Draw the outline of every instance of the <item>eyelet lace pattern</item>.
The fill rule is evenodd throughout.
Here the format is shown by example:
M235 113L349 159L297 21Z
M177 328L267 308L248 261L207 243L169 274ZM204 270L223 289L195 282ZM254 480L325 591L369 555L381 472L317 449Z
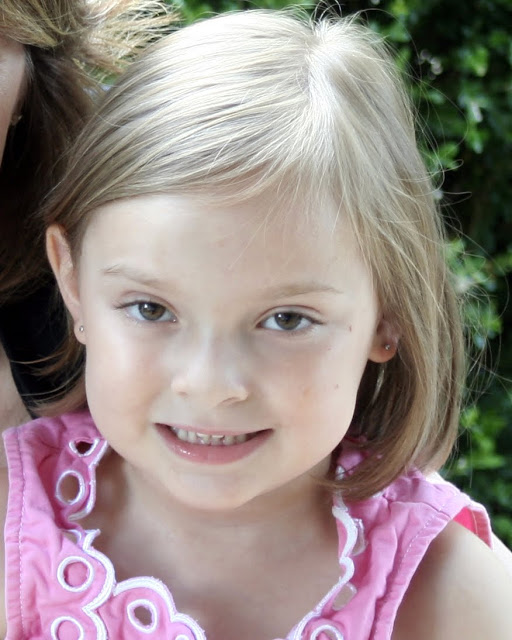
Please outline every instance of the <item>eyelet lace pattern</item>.
M52 640L106 640L116 638L164 638L171 640L207 640L204 632L194 619L177 611L171 594L163 583L153 577L139 577L116 583L114 566L106 556L94 548L93 543L100 531L94 530L83 530L77 522L93 510L96 494L96 467L108 448L107 443L99 437L92 440L85 437L68 442L69 453L74 460L72 467L62 471L56 483L54 496L62 511L67 527L63 527L63 536L76 540L76 546L70 548L72 552L61 560L56 569L55 578L63 591L81 595L77 600L69 599L66 614L57 617L52 621L50 631ZM340 497L335 497L332 513L338 522L340 579L318 605L291 631L285 640L347 640L340 626L332 619L351 599L356 591L350 581L354 573L354 563L351 556L360 552L365 544L362 523L352 518ZM63 484L71 476L77 484L76 495L70 498L62 491Z
M194 619L178 611L166 585L153 577L139 577L117 582L112 561L93 546L99 530L84 529L80 521L93 510L96 498L96 468L108 448L86 410L54 418L42 418L4 433L9 469L9 500L5 527L7 640L206 640L206 635ZM383 491L367 500L345 505L340 496L334 496L332 509L338 532L339 579L327 594L288 634L284 640L390 640L397 613L409 583L431 542L451 520L457 520L490 545L491 532L486 511L449 483L427 480L418 470L412 469L399 477ZM338 460L338 478L355 468L363 458L361 451L348 444Z

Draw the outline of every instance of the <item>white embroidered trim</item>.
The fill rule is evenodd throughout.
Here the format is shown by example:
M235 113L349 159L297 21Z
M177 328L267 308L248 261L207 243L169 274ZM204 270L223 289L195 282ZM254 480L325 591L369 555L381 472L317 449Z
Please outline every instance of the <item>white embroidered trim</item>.
M63 504L67 506L72 506L78 503L84 498L85 494L85 481L82 475L76 471L72 470L68 470L63 472L59 478L57 484L55 494L58 500ZM70 500L64 498L62 494L61 489L62 483L69 477L73 477L77 479L79 487L78 491L76 496Z
M89 603L82 608L83 612L91 619L95 626L97 631L97 640L107 640L107 634L105 626L102 620L96 611L103 603L107 601L112 591L115 581L114 568L109 558L92 547L92 543L100 531L84 531L82 550L98 561L102 564L105 572L105 579L101 589L97 596Z
M359 520L351 517L348 509L339 495L334 498L332 512L338 523L338 527L343 529L346 536L343 546L339 551L339 563L341 570L340 579L314 609L303 618L286 640L304 640L304 629L316 618L322 619L325 606L330 602L334 601L344 588L349 589L354 596L357 592L357 588L350 582L354 574L354 563L351 556L365 548L366 544L363 523ZM316 640L322 632L330 634L332 640L345 640L344 636L338 628L332 623L324 622L311 633L310 640ZM343 477L346 471L339 464L335 474L337 478ZM347 602L340 607L331 609L335 611L340 611L346 606Z
M321 626L314 630L313 634L310 636L310 640L317 640L320 633L325 633L330 636L330 640L344 640L344 636L335 628L328 624L326 624Z
M148 589L159 595L165 603L169 622L174 623L181 623L188 627L194 634L195 640L206 640L203 630L194 619L187 615L178 612L168 589L161 581L151 577L138 577L126 580L116 585L113 591L114 596L118 595L123 592L137 588L143 588ZM185 635L185 640L189 639Z
M69 616L61 616L55 620L52 624L51 629L52 640L60 640L58 634L58 630L60 626L63 622L70 622L74 624L78 629L80 634L77 640L84 640L85 636L85 633L83 628L78 621L73 618Z
M62 588L68 591L83 592L93 585L96 577L96 586L99 590L89 603L81 607L82 613L93 622L96 629L96 640L107 640L106 626L97 611L109 598L114 598L127 591L141 588L149 590L158 597L167 612L168 622L183 624L193 635L193 640L206 640L203 630L191 617L177 612L173 599L165 585L156 579L147 577L130 579L116 584L114 567L110 559L92 546L99 531L71 527L64 532L76 536L76 544L93 562L80 556L72 555L62 560L57 569L57 579ZM73 440L69 444L69 448L73 455L81 459L87 468L89 478L88 482L77 470L69 469L63 472L57 481L55 496L66 508L77 506L79 510L66 514L70 523L80 519L91 512L94 506L96 497L96 481L95 470L109 445L100 439L94 439L86 452L80 452L77 447L77 443L91 441L87 438ZM148 634L156 630L160 622L157 604L145 598L137 598L127 605L127 620L139 631ZM88 570L88 575L84 584L74 587L66 582L64 570L71 564L78 562L84 564ZM70 474L79 480L79 494L71 501L65 500L61 491L62 483ZM80 631L80 640L85 637L84 627L72 616L59 616L51 625L52 640L59 640L58 628L65 620L76 625ZM144 625L134 613L138 606L148 607L153 619L149 625ZM188 635L180 633L176 640L192 640ZM98 584L98 562L102 570L100 578L104 584ZM79 507L85 499L87 504L81 509Z
M101 442L102 439L96 438L91 441L90 439L80 439L69 442L69 447L72 452L78 457L87 457L91 455ZM86 451L82 452L79 451L77 445L83 443L91 445Z
M305 640L304 630L308 624L316 618L321 617L321 612L323 608L322 603L324 604L343 586L339 581L329 593L315 609L306 615L292 633L290 640ZM324 624L319 627L321 631L329 630L337 634L336 639L345 640L344 637L338 629L331 624ZM310 637L310 640L315 640L318 635L315 629L313 633Z
M151 601L144 599L140 599L131 602L127 608L128 617L133 626L144 633L151 633L158 627L158 612L156 606ZM149 610L151 614L151 624L143 624L137 617L134 610L140 607Z
M92 559L99 563L104 571L104 580L99 591L92 600L80 609L95 624L97 640L107 640L106 626L97 612L98 608L110 598L114 598L125 592L138 589L147 589L160 598L167 613L168 623L182 623L193 635L193 640L207 640L204 632L194 619L177 611L170 592L164 584L155 578L147 577L132 578L116 584L114 567L110 559L94 548L92 544L99 531L71 527L65 531L77 537L77 546ZM318 640L321 633L328 634L331 640L346 640L338 627L325 620L324 608L338 596L344 587L354 594L358 592L350 581L354 574L354 563L351 556L361 552L366 546L363 523L357 519L353 519L340 496L336 496L333 506L333 514L346 535L342 546L339 551L340 579L314 609L306 615L288 636L288 640L304 640L304 629L317 618L320 624L309 636L310 640ZM79 472L70 469L62 473L57 482L55 497L68 508L87 500L83 508L68 515L70 523L89 514L94 506L96 497L96 484L95 469L108 447L107 443L95 438L86 452L79 452L77 443L90 441L86 439L69 442L69 448L73 455L82 459L88 468L89 478L88 483ZM68 591L82 592L91 586L95 577L95 564L80 556L72 555L62 561L57 570L57 578L60 585ZM127 617L132 626L146 634L152 633L158 628L160 621L157 605L149 599L139 597L126 605ZM87 580L81 585L74 587L66 582L64 572L67 567L74 562L81 562L88 568ZM79 494L71 501L65 500L61 493L61 483L70 475L77 477L79 484ZM84 627L72 616L59 616L51 625L52 640L59 640L58 629L63 622L68 621L76 625L80 633L78 640L85 638ZM135 616L135 608L146 607L152 615L151 623L146 625ZM175 640L190 640L188 634L180 633ZM342 477L345 471L339 465L335 476ZM332 612L342 609L348 602L336 608L332 605Z
M365 537L364 529L364 525L362 520L358 518L353 518L353 521L356 527L358 532L357 539L351 554L352 557L356 556L360 554L365 551L367 545Z
M69 516L70 521L78 520L84 517L90 513L96 501L96 490L95 469L108 448L108 442L97 439L97 444L90 451L85 454L77 454L83 459L87 457L92 457L92 459L88 465L90 477L89 486L89 497L86 504L83 509ZM92 454L95 452L97 453L93 458Z
M57 572L57 577L60 584L65 590L72 592L81 592L86 590L92 583L94 575L93 567L89 561L79 556L69 556L60 563ZM81 585L73 586L66 581L64 573L66 568L73 564L81 564L86 566L88 572L86 580Z

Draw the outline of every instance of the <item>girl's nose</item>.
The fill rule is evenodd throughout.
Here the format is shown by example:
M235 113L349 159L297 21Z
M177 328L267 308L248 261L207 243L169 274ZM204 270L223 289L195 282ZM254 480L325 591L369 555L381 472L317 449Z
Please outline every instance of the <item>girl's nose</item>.
M203 403L207 408L241 402L247 399L249 395L248 386L242 372L241 361L245 360L237 349L230 345L206 341L186 350L179 357L179 365L175 368L171 383L171 389L177 395L197 400Z

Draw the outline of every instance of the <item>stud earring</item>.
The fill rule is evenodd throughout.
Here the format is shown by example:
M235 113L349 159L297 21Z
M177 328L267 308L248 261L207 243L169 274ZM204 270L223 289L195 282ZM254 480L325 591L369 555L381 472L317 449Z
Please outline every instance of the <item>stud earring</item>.
M80 325L78 330L79 330L80 333L83 333L84 331L84 326L82 325Z
M387 351L390 351L391 349L391 344L388 343L384 345L384 349Z

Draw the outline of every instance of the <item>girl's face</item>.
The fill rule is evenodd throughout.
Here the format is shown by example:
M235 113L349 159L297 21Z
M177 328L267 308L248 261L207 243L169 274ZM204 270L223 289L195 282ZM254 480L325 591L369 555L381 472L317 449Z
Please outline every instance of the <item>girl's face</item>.
M214 510L233 509L265 496L280 495L314 486L313 476L325 475L333 452L350 425L359 384L368 359L383 363L387 358L387 323L381 320L375 292L350 230L341 223L334 230L331 216L323 213L315 223L299 212L285 211L282 216L268 216L265 201L222 208L207 205L185 198L163 195L119 201L99 209L86 231L78 264L73 268L64 239L56 226L48 234L49 254L67 304L77 325L85 327L75 335L87 348L86 383L90 409L100 431L136 474L165 494L193 508Z
M0 164L3 153L8 130L19 106L25 72L25 58L24 49L22 45L15 41L4 37L0 33Z

